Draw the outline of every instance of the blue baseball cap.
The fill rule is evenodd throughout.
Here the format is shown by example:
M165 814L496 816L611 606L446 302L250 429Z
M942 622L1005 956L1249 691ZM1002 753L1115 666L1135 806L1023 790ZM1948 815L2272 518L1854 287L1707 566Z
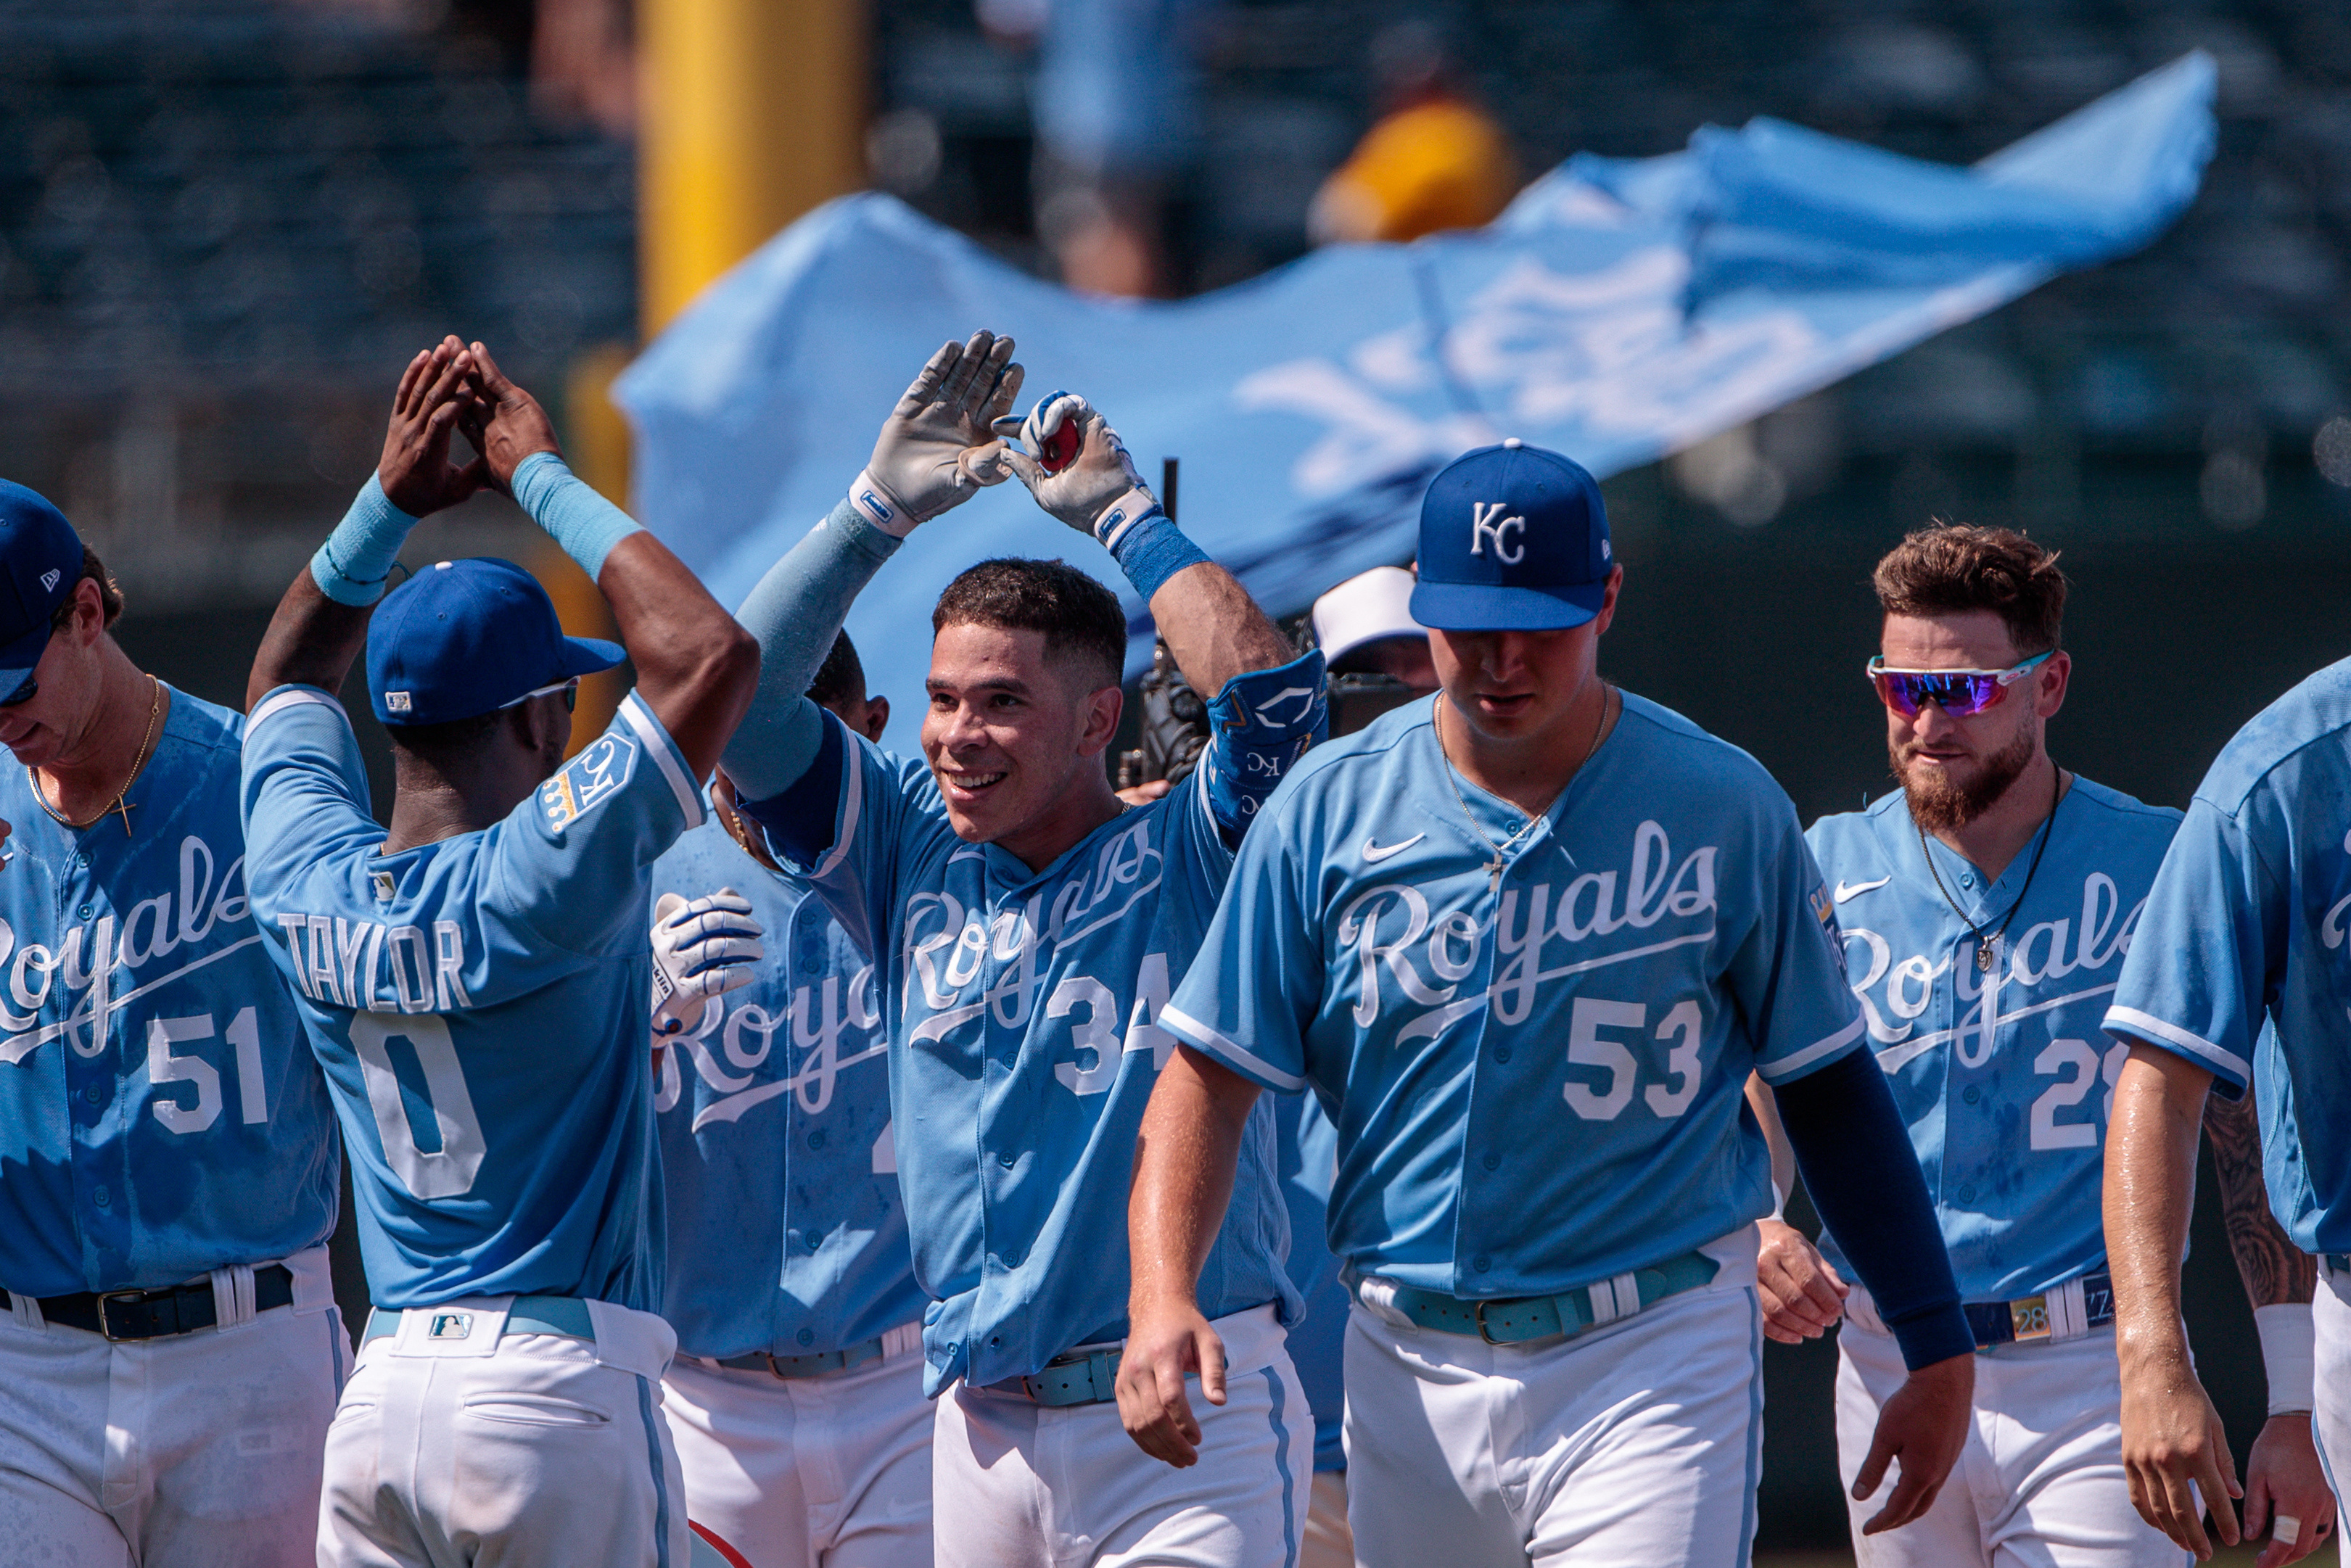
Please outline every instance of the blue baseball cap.
M367 651L368 690L374 715L388 727L425 726L474 717L511 705L540 687L611 667L625 657L625 649L609 641L566 636L546 591L524 569L506 559L478 558L435 563L384 598L370 625Z
M1591 622L1603 604L1613 559L1604 507L1597 483L1587 470L1563 455L1511 439L1464 454L1437 474L1423 502L1416 585L1409 603L1413 619L1424 626L1449 631L1554 630Z
M30 678L50 638L53 615L73 594L82 569L85 549L77 532L56 507L37 493L20 485L0 479L0 702L16 695Z

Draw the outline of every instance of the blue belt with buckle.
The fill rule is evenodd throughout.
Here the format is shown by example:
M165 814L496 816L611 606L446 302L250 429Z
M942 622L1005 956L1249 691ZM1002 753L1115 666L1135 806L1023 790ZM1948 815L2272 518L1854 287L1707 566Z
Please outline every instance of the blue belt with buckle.
M2111 1322L2115 1318L2114 1295L2110 1275L2105 1270L2082 1276L2078 1281L2083 1292L2083 1320L2078 1327L2060 1335L2058 1329L2069 1326L2053 1321L2049 1299L2075 1281L2069 1281L2047 1292L2011 1301L1964 1303L1963 1309L1979 1351L2009 1343L2033 1343L2072 1337Z
M760 1352L716 1360L717 1366L730 1370L766 1372L779 1379L798 1379L821 1375L882 1358L885 1354L884 1338L877 1336L868 1341L834 1351L797 1354L780 1354Z
M504 1322L505 1333L538 1333L594 1340L595 1332L586 1301L580 1298L542 1295L515 1297ZM462 1308L408 1308L432 1319L425 1337L435 1339L465 1339L470 1337L474 1312ZM401 1310L371 1308L360 1343L397 1334L403 1314Z
M1492 1344L1510 1344L1563 1336L1572 1337L1629 1316L1665 1298L1711 1283L1720 1264L1701 1253L1689 1252L1607 1281L1551 1295L1472 1300L1389 1281L1379 1281L1380 1292L1393 1291L1386 1303L1420 1327L1476 1337Z
M1056 1408L1114 1402L1116 1379L1123 1356L1123 1347L1113 1346L1098 1350L1068 1353L1052 1360L1038 1373L984 1386L987 1392L1020 1396L1046 1407Z

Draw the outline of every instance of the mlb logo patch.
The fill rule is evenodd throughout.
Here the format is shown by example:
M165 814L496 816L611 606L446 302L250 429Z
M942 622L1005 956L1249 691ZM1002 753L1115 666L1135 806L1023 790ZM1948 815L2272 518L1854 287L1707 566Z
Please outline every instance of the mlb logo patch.
M397 883L390 872L377 871L371 873L371 879L376 899L380 902L391 902L395 895Z
M469 1338L473 1318L471 1313L460 1312L434 1313L429 1322L427 1337L434 1340L463 1340Z
M404 713L412 712L412 694L406 690L397 691L388 691L385 695L386 709L391 712Z

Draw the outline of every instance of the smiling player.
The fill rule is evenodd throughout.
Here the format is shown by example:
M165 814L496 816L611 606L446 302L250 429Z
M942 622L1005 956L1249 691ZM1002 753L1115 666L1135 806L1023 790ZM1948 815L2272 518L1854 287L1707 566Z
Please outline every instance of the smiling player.
M739 797L786 864L805 867L831 909L882 967L895 1147L917 1277L934 1300L925 1322L925 1388L938 1396L933 1459L937 1562L1249 1565L1290 1562L1307 1505L1313 1426L1281 1338L1298 1301L1282 1270L1286 1227L1269 1116L1253 1124L1241 1188L1204 1293L1226 1332L1235 1396L1207 1429L1198 1468L1180 1473L1146 1459L1123 1435L1113 1390L1126 1331L1125 1191L1144 1100L1175 1043L1155 1022L1172 977L1190 961L1231 865L1233 843L1324 717L1320 655L1299 659L1231 576L1207 560L1161 512L1102 416L1068 393L1042 401L1022 428L1025 454L995 444L990 428L1019 384L1008 343L984 334L942 350L893 413L849 500L777 566L743 608L767 658L759 705L726 758ZM1112 792L1103 757L1117 730L1126 620L1108 589L1063 561L987 559L954 580L937 603L921 761L893 762L801 696L799 686L855 594L916 522L942 512L1008 465L1052 516L1103 543L1143 598L1187 678L1212 699L1213 736L1196 769L1165 798L1128 810ZM1075 455L1049 473L1034 455L1058 449Z
M1161 1018L1185 1046L1163 1074L1144 1121L1132 1200L1133 1328L1119 1389L1129 1428L1153 1454L1183 1464L1207 1425L1185 1387L1196 1371L1209 1403L1232 1396L1225 1340L1195 1293L1259 1089L1314 1090L1338 1130L1329 1234L1356 1293L1346 1344L1348 1509L1361 1563L1745 1564L1750 1551L1761 1427L1754 1222L1770 1210L1769 1152L1740 1092L1754 1070L1780 1087L1800 1158L1856 1231L1863 1272L1899 1299L1888 1312L1911 1377L1887 1406L1857 1490L1873 1492L1897 1455L1900 1479L1871 1529L1897 1528L1930 1504L1958 1448L1971 1374L1970 1346L1928 1205L1839 966L1827 899L1786 798L1750 758L1596 674L1621 585L1596 482L1566 458L1512 442L1467 454L1437 476L1423 505L1413 618L1426 627L1442 690L1307 757L1260 814L1198 959Z
M2073 660L2060 644L2067 583L2050 551L2011 531L1939 525L1911 534L1876 568L1884 639L1870 674L1887 712L1888 757L1902 788L1865 811L1824 817L1807 834L1838 907L1851 982L1929 1188L1979 1349L1972 1423L1957 1474L1924 1519L1892 1535L1863 1535L1864 1507L1851 1503L1858 1560L1868 1568L1961 1568L2019 1562L2179 1568L2181 1550L2132 1511L2123 1477L2112 1284L2100 1232L2101 1135L2125 1053L2099 1030L2139 913L2179 817L2059 768L2048 756L2046 728L2065 700ZM1823 1238L1828 1262L1792 1227L1767 1219L1759 1281L1774 1339L1814 1337L1842 1318L1836 1404L1841 1466L1849 1483L1864 1461L1878 1411L1902 1379L1901 1357L1864 1291L1847 1294L1834 1227ZM2262 1568L2295 1560L2325 1537L2333 1510L2308 1439L2310 1384L2272 1368L2272 1421L2254 1449L2258 1504L2302 1522L2304 1540L2274 1542ZM2251 1206L2231 1203L2231 1239L2253 1283L2256 1316L2308 1315L2309 1279L2261 1265L2293 1253L2255 1195ZM2238 1162L2222 1160L2224 1188L2237 1182Z

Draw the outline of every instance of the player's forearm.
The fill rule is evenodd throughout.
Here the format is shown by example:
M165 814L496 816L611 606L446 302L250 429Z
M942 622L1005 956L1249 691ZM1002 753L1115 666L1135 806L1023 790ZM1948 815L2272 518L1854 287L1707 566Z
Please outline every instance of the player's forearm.
M1750 1108L1757 1119L1771 1153L1771 1175L1778 1210L1783 1208L1793 1190L1796 1172L1794 1153L1788 1141L1771 1090L1758 1075L1750 1074L1745 1091Z
M2250 1304L2254 1308L2311 1303L2315 1291L2316 1260L2295 1247L2272 1212L2263 1174L2257 1109L2251 1092L2231 1100L2208 1092L2202 1124L2213 1153L2218 1188L2230 1247Z
M737 618L759 644L760 674L752 706L726 748L723 765L746 799L776 797L799 779L815 757L821 737L820 716L804 695L836 637L856 596L902 542L879 528L846 498L770 569L745 601Z
M1148 599L1153 617L1177 665L1196 692L1214 695L1236 674L1279 666L1297 657L1296 651L1228 570L1203 558L1176 571Z
M688 568L650 533L639 530L618 540L605 557L597 580L635 669L638 695L660 719L699 779L707 776L750 702L758 670L758 644L710 596Z
M1865 1049L1774 1090L1780 1116L1814 1207L1875 1301L1880 1317L1897 1340L1907 1365L1914 1371L1974 1350L1939 1227L1906 1129L1879 1068Z
M2178 1055L2135 1044L2116 1084L2114 1108L2108 1128L2103 1189L2105 1239L2116 1296L2117 1352L2126 1373L2136 1364L2165 1363L2186 1368L2187 1347L2181 1312L2179 1273L2187 1239L2199 1122L2210 1075Z
M342 603L326 596L307 568L296 578L280 601L250 667L246 695L247 710L269 691L288 684L311 685L338 695L350 666L363 647L373 607Z
M1180 1047L1163 1071L1142 1119L1130 1201L1131 1320L1139 1322L1155 1309L1196 1306L1198 1278L1229 1202L1243 1130L1259 1088L1187 1047Z

